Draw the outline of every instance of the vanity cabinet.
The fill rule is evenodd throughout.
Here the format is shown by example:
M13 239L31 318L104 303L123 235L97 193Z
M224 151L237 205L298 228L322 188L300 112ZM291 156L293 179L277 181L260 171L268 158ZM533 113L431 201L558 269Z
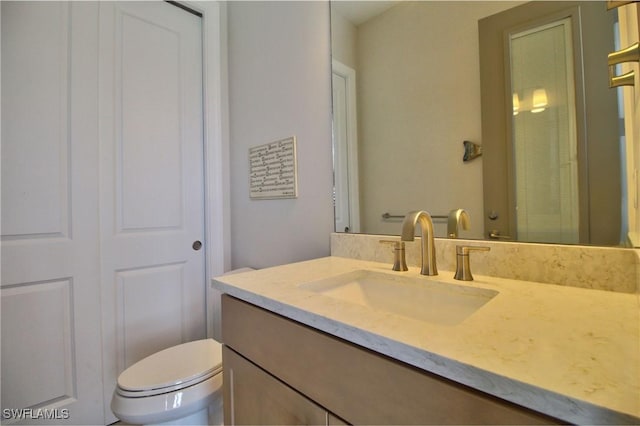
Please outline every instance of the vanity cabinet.
M222 295L222 316L225 417L225 424L324 424L345 421L352 424L558 424L556 420L434 375L306 326L227 295Z

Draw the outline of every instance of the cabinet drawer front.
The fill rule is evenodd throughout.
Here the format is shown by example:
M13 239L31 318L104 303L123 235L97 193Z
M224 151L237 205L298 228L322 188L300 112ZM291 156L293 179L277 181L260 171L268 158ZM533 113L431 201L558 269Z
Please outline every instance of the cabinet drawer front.
M223 342L228 346L330 411L353 424L554 424L552 419L529 410L487 395L383 356L223 294L222 311Z
M225 425L262 425L266 424L289 425L326 425L328 421L328 414L325 410L228 348L224 346L223 353L225 392L224 396L225 412Z

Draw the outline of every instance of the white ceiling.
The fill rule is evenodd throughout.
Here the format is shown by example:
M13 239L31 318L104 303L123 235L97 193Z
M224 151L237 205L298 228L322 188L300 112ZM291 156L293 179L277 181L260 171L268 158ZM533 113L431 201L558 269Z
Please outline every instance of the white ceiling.
M400 0L378 1L349 1L335 0L331 2L331 7L339 14L351 22L355 25L359 25L387 10L396 4Z

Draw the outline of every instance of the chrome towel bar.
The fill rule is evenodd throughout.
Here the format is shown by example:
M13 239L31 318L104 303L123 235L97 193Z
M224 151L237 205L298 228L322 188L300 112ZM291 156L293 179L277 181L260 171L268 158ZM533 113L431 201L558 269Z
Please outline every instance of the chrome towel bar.
M404 219L406 215L393 215L387 212L386 212L382 214L382 218L386 220L391 219ZM448 219L449 215L431 215L431 218L436 219Z

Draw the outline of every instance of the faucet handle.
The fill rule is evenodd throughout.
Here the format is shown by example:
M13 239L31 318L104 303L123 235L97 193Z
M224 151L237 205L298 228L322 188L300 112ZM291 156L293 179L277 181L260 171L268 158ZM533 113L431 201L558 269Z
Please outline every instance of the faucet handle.
M407 271L408 269L405 258L405 244L403 241L391 240L378 240L382 244L393 244L394 262L392 270L397 271Z
M474 246L456 245L456 254L459 255L468 255L470 251L490 251L490 247L486 246Z
M470 268L469 253L472 251L489 251L491 247L483 246L472 246L456 245L456 270L454 278L458 280L468 281L472 281L473 279Z

